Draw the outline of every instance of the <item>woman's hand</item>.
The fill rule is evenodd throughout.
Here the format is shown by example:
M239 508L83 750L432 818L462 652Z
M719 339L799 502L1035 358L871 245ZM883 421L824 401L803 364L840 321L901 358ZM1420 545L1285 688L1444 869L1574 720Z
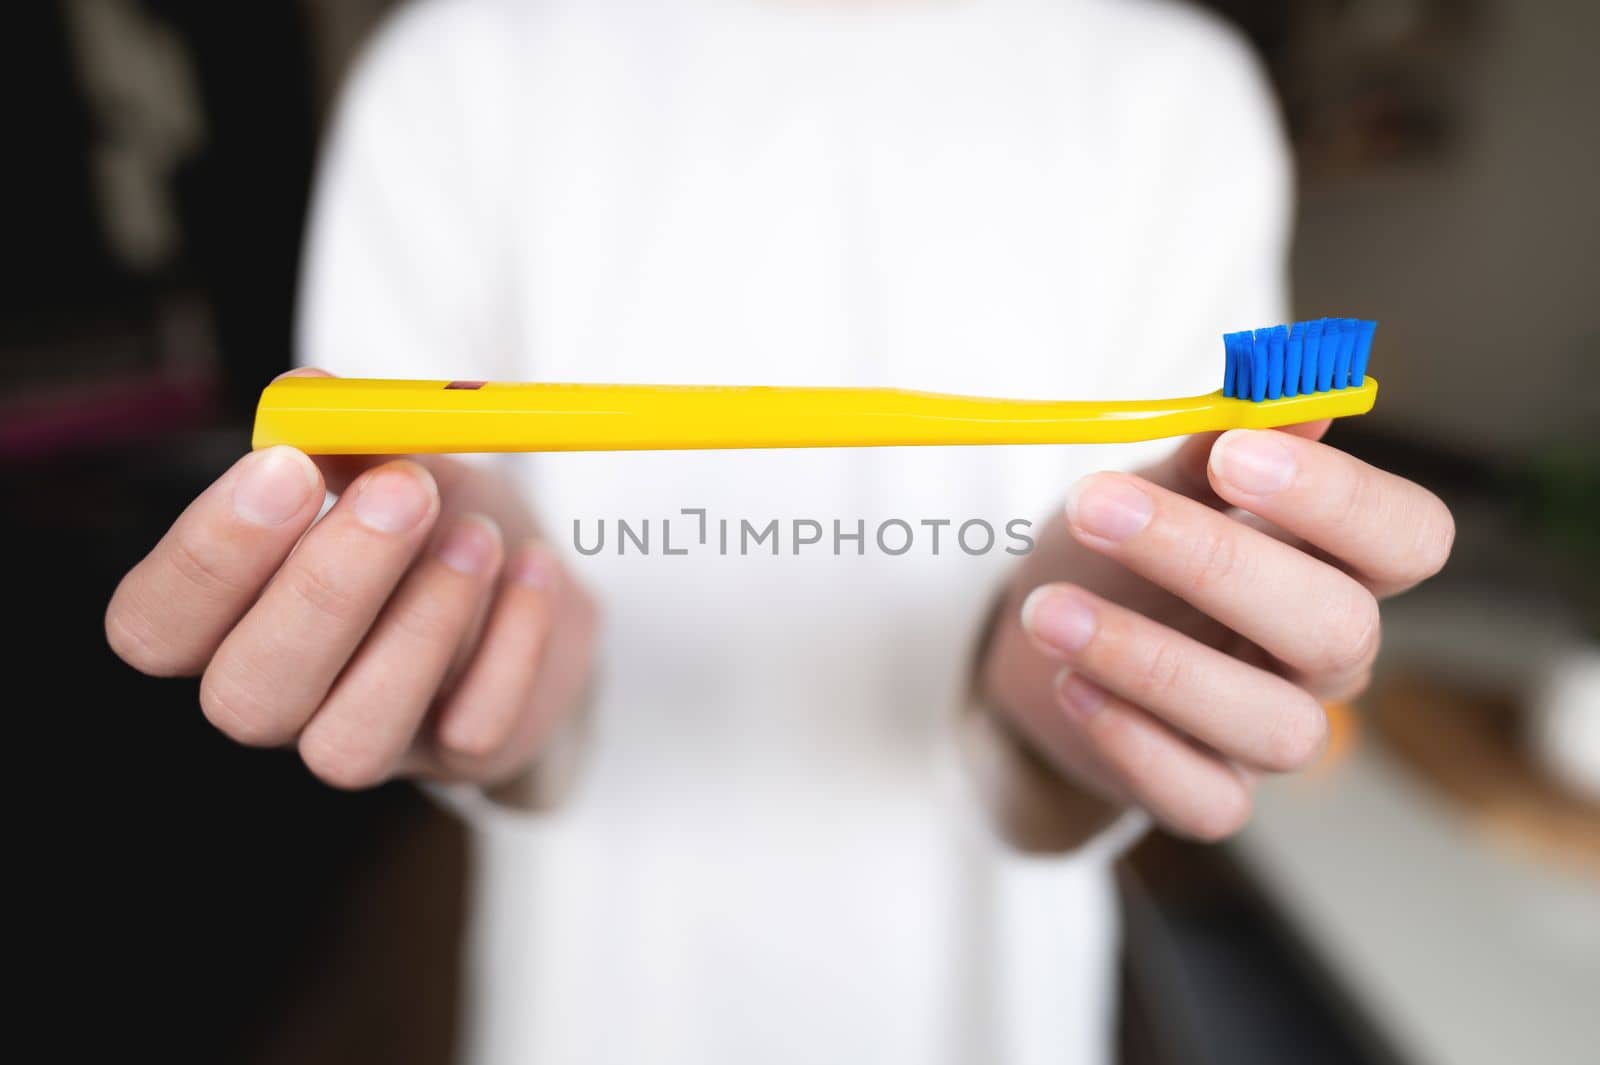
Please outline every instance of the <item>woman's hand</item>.
M1103 802L1142 805L1171 830L1202 839L1218 840L1240 829L1250 816L1250 783L1256 773L1296 771L1316 760L1326 738L1322 701L1349 698L1366 687L1380 640L1378 601L1435 574L1447 561L1454 535L1452 516L1432 493L1320 443L1325 422L1285 431L1238 431L1190 439L1169 462L1141 477L1106 472L1087 477L1072 488L1063 519L1051 523L1014 581L980 678L985 694L1049 762Z
M588 595L534 536L534 523L509 484L497 475L448 458L380 462L337 458L318 465L295 449L278 447L246 455L192 503L148 556L123 578L108 607L105 631L117 655L152 676L201 675L200 703L211 724L238 742L253 746L294 745L310 770L334 787L367 788L398 774L493 784L528 766L559 723L575 707L588 680L597 611ZM326 488L343 493L325 517L314 525Z

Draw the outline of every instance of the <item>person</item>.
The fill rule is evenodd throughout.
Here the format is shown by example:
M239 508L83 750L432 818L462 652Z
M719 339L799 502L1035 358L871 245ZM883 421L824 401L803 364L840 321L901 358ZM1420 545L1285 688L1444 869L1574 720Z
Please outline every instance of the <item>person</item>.
M1379 602L1438 571L1453 539L1450 514L1430 492L1322 444L1323 424L1134 447L892 448L314 460L282 446L244 456L190 506L115 592L105 623L114 650L146 673L198 675L207 718L241 744L294 747L312 773L341 789L415 776L478 826L464 1061L1104 1062L1109 1052L1117 926L1108 864L1152 819L1180 834L1217 841L1246 824L1255 779L1308 766L1324 742L1323 702L1359 692L1379 647ZM425 0L389 23L352 77L322 163L306 264L299 361L316 372L388 377L891 386L1022 397L1147 398L1215 389L1224 331L1283 320L1291 171L1269 96L1244 44L1209 18L1170 3L1045 0L679 0Z

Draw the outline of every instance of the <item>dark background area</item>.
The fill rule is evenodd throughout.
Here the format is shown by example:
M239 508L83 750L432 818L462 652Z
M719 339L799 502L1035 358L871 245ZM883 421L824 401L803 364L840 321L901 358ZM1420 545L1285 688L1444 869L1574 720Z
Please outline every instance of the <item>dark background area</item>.
M36 942L46 1006L70 1006L71 1022L53 1022L54 1058L77 1059L92 1047L151 1048L167 1061L441 1061L449 1044L465 842L448 821L403 784L352 797L326 791L286 755L237 749L204 726L192 681L141 678L112 659L99 627L109 592L194 494L244 451L256 392L289 364L300 239L318 137L341 75L386 0L224 3L195 0L80 0L8 4L0 14L0 68L8 101L0 315L0 511L10 559L10 703L26 763L19 942ZM1298 315L1355 307L1385 323L1375 358L1387 395L1375 416L1336 430L1339 445L1432 486L1454 505L1463 525L1455 568L1478 586L1505 586L1595 629L1600 613L1600 496L1597 148L1596 6L1576 0L1370 3L1220 0L1210 5L1247 32L1272 75L1299 161ZM1287 1061L1286 1045L1320 1047L1318 1062L1383 1060L1389 1052L1344 1010L1224 855L1156 840L1130 866L1129 1058L1137 1061ZM1220 1030L1203 1001L1169 1005L1210 988L1252 995L1259 1006L1248 1029ZM424 1038L394 1043L400 1016L417 1021ZM420 864L415 856L441 840L452 862ZM421 953L408 955L384 933L408 928Z

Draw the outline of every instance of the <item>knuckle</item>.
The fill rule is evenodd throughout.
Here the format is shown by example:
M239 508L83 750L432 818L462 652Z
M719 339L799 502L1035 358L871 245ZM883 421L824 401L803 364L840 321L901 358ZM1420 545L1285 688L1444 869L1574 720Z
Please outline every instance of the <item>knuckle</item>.
M1373 678L1373 671L1370 667L1317 691L1326 700L1336 702L1353 700L1365 692L1371 685Z
M214 599L242 596L247 590L237 577L230 575L196 531L180 523L173 531L167 559L174 572L196 593Z
M439 750L447 757L453 769L464 774L503 755L533 705L530 682L526 689L499 692L476 703L470 708L475 717L474 728L449 728L441 732Z
M190 663L156 635L156 630L140 612L126 604L118 597L108 607L104 621L104 630L108 645L119 659L142 674L154 677L167 677L183 675Z
M1092 745L1104 760L1131 790L1138 791L1143 782L1149 778L1155 768L1156 752L1147 734L1132 715L1104 709L1094 720L1094 727L1088 730Z
M1264 753L1265 768L1278 772L1291 772L1307 768L1319 758L1327 740L1328 728L1326 715L1320 703L1308 694L1302 693L1273 714Z
M347 791L368 789L382 783L387 779L389 762L383 752L372 747L341 741L320 729L308 729L302 736L298 745L298 752L303 763L314 776L328 786Z
M403 602L398 601L392 604L388 620L397 632L411 639L424 644L453 643L467 623L467 618L458 618L425 597L416 597Z
M451 736L446 750L453 768L466 772L496 756L508 742L516 722L515 716L507 714L503 720L498 720L490 727L477 729L470 733Z
M1151 694L1171 696L1179 694L1187 687L1190 679L1189 659L1180 646L1169 638L1155 641L1148 651L1142 668L1144 685Z
M317 614L338 625L352 624L359 619L362 613L358 599L335 578L318 566L309 564L292 568L285 573L285 583L290 594Z
M1339 676L1364 672L1376 657L1381 641L1381 613L1376 599L1362 587L1353 584L1345 603L1337 611L1329 638L1323 642L1316 672L1327 675Z
M1236 834L1247 825L1252 813L1253 802L1249 790L1235 780L1226 787L1218 789L1213 796L1196 804L1188 813L1180 828L1186 834L1202 842L1218 843Z
M1379 604L1371 594L1364 592L1356 598L1359 606L1355 608L1356 623L1353 627L1356 634L1348 645L1344 658L1345 672L1364 673L1377 657L1382 637L1382 622Z
M519 764L522 760L517 757L517 750L527 745L512 743L522 717L518 714L508 714L504 719L465 742L442 745L437 753L453 779L474 782L487 782L503 774L507 766Z
M1187 561L1192 588L1205 594L1218 589L1226 589L1245 577L1246 557L1239 549L1239 541L1232 528L1211 530L1193 538Z
M1340 494L1333 517L1334 529L1345 531L1361 528L1367 521L1372 506L1374 485L1371 473L1362 467L1353 469Z
M210 669L202 679L199 691L200 704L205 717L215 728L239 744L254 747L279 746L292 738L292 732L276 709L224 670Z
M1456 537L1456 527L1453 515L1442 502L1434 498L1432 502L1434 516L1419 523L1418 543L1414 555L1414 567L1407 577L1414 583L1429 579L1443 570L1450 557Z

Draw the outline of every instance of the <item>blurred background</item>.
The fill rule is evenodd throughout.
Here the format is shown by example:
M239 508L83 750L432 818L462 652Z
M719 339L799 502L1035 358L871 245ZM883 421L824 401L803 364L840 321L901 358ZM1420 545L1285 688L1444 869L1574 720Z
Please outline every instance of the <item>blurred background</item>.
M1334 745L1317 772L1266 789L1255 824L1221 849L1151 837L1121 870L1128 921L1122 1043L1127 1062L1580 1062L1600 1047L1600 738L1600 98L1600 6L1583 0L1221 0L1207 5L1242 28L1271 74L1299 163L1298 224L1293 266L1297 317L1354 309L1379 320L1384 400L1373 415L1336 428L1338 445L1435 488L1456 510L1460 539L1446 575L1390 610L1381 677L1362 705L1337 710ZM188 500L244 450L258 388L288 364L301 231L319 133L346 67L391 0L61 0L0 7L0 72L8 91L0 329L0 517L17 567L5 589L24 630L9 670L20 761L39 764L19 825L28 855L21 940L40 938L39 987L76 1008L55 1043L162 1046L166 1060L446 1062L454 1028L466 842L455 824L403 785L353 797L325 791L291 757L236 749L204 726L191 682L142 679L110 657L99 624L110 589Z

